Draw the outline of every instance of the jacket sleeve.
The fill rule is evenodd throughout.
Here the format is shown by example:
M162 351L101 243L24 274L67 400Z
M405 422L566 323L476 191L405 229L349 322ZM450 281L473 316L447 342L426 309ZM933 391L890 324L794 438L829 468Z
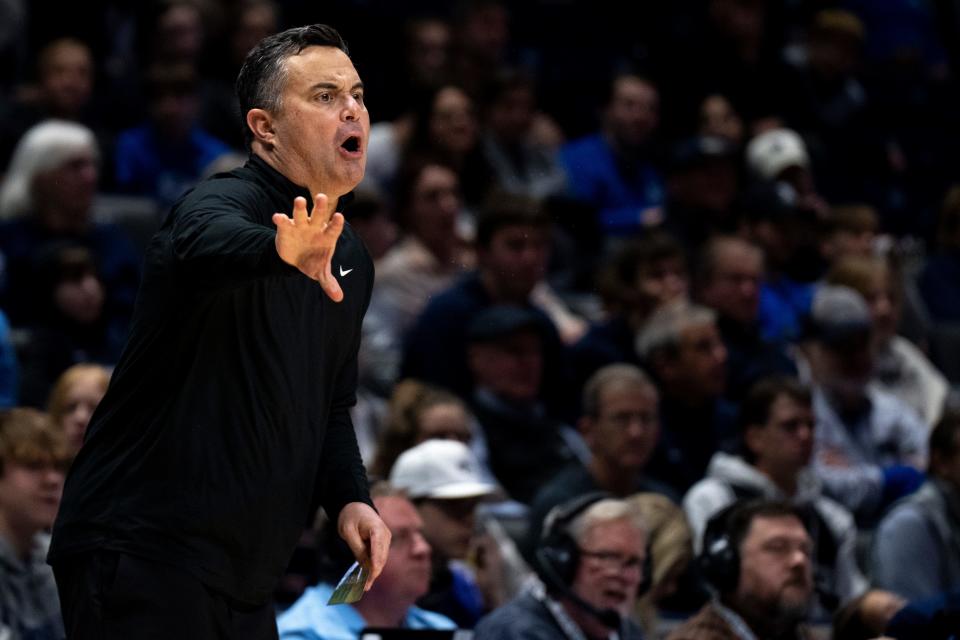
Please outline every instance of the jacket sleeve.
M337 374L315 488L315 496L330 518L334 521L344 506L351 502L363 502L372 506L368 481L359 450L349 409L356 404L356 390L358 382L358 354L361 336L362 319L369 305L373 283L373 269L372 262L367 254L365 269L368 275L367 288L361 312L355 320L352 343L349 349L347 360Z
M815 462L815 469L823 484L826 493L853 513L859 516L870 516L880 504L883 491L883 472L879 466L866 464L855 465L848 467L839 467Z
M179 203L171 215L171 232L173 256L182 280L186 285L208 288L236 285L252 279L299 274L298 270L282 261L276 250L274 229L259 222L256 217L257 196L254 186L226 180L218 180L203 184Z
M880 524L876 533L872 561L873 582L876 587L892 591L909 600L914 600L935 595L942 590L939 578L943 561L938 537L929 522L908 503L891 512Z

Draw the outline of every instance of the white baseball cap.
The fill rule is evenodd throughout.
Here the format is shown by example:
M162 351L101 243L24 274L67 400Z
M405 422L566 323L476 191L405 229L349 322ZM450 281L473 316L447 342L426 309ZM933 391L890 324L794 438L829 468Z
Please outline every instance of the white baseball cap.
M423 498L450 499L468 498L489 495L496 490L495 485L485 481L479 467L477 460L467 446L461 442L453 440L431 439L401 453L390 472L389 483L395 487L404 490L411 499Z
M809 158L805 144L799 134L790 129L782 128L767 131L753 138L747 145L746 154L748 165L756 173L763 178L769 180L775 179L784 170L792 166L809 167Z

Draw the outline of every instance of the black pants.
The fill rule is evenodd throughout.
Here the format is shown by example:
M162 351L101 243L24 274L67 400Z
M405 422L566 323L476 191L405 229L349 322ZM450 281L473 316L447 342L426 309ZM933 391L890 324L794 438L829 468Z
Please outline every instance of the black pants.
M73 557L53 566L68 640L236 640L274 640L278 638L274 609L270 603L260 606L243 605L211 590L194 577L178 569L122 553L107 551Z

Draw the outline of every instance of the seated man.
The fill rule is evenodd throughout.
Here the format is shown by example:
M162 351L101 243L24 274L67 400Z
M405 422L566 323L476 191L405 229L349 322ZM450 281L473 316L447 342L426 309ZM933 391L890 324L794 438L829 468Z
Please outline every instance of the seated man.
M912 409L890 393L869 385L876 364L872 321L868 306L860 294L847 287L823 285L817 292L812 309L812 340L806 345L813 384L813 406L816 422L814 465L824 485L825 492L853 512L859 523L870 526L888 505L918 488L922 481L921 469L925 466L927 427Z
M479 313L468 325L468 366L474 381L471 405L487 443L490 468L497 480L514 500L528 504L541 486L575 459L585 449L574 429L549 415L545 403L539 400L546 376L545 345L549 335L544 320L528 308L508 305L495 305Z
M855 560L857 530L851 513L822 494L821 485L810 465L813 449L814 426L810 392L792 377L772 377L757 382L747 395L741 408L741 453L737 455L720 452L713 457L705 479L693 486L684 499L684 509L694 534L693 538L697 552L708 519L738 499L761 498L787 500L805 517L814 546L814 563L818 577L835 598L823 598L820 603L827 612L833 610L838 603L833 600L846 601L862 592L868 586Z
M636 341L637 351L657 382L660 393L661 434L647 471L682 494L703 477L713 454L717 451L730 449L734 445L736 408L722 397L726 385L727 352L717 328L715 312L702 306L676 304L659 310L651 316Z
M573 497L596 491L605 491L617 497L626 497L637 492L652 492L664 494L675 500L679 499L670 488L647 475L644 470L657 444L660 431L657 390L650 379L636 366L625 364L612 364L599 369L584 385L582 404L583 415L579 422L580 431L590 450L591 457L588 465L573 463L540 488L531 504L529 522L528 551L532 551L539 539L544 518L553 507Z
M608 638L615 635L620 640L639 640L642 632L627 617L633 609L645 578L647 534L645 525L635 504L595 493L573 499L551 511L544 525L544 535L537 549L537 570L546 585L535 585L481 620L475 631L475 640L508 640L562 638Z
M431 572L431 548L424 535L424 524L411 502L400 492L382 483L371 489L374 505L393 534L389 556L382 573L368 592L357 603L332 606L327 605L336 583L352 561L352 555L329 525L324 541L326 558L320 583L306 591L278 620L279 637L284 640L355 640L364 627L427 629L452 629L456 627L454 622L442 615L415 607L414 602L427 591Z
M463 628L472 628L485 610L487 605L473 570L465 564L475 535L475 511L481 499L490 496L497 488L487 481L471 451L462 442L451 440L428 440L400 454L392 468L389 481L413 501L424 524L424 534L433 551L433 565L429 588L417 601L421 606L445 614Z
M873 554L873 576L877 587L890 590L909 600L930 597L960 585L960 413L948 412L935 427L930 438L930 459L928 480L917 492L894 507L878 525Z
M714 598L697 613L669 635L667 640L699 640L705 638L749 638L757 640L784 640L806 638L804 624L814 591L811 557L812 542L798 512L789 504L765 500L734 504L716 515L706 527L699 559L704 576L715 593Z
M70 459L70 450L65 436L57 429L46 415L35 410L19 408L0 413L0 638L51 640L62 638L64 633L57 590L52 571L45 561L49 538L46 532L52 525L61 497L65 471Z

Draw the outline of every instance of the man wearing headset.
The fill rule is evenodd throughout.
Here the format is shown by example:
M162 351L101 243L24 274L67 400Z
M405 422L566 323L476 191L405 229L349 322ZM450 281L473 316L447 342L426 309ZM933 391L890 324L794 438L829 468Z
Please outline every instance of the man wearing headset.
M767 499L732 504L710 520L704 533L702 551L698 559L702 573L714 592L714 598L695 615L668 635L668 640L800 640L808 637L804 625L814 594L811 555L812 542L797 511L787 503Z
M648 572L646 548L647 531L636 505L598 493L593 493L576 498L553 509L545 519L543 536L536 552L538 572L543 581L481 620L475 630L474 640L641 640L641 631L626 616L633 608Z

